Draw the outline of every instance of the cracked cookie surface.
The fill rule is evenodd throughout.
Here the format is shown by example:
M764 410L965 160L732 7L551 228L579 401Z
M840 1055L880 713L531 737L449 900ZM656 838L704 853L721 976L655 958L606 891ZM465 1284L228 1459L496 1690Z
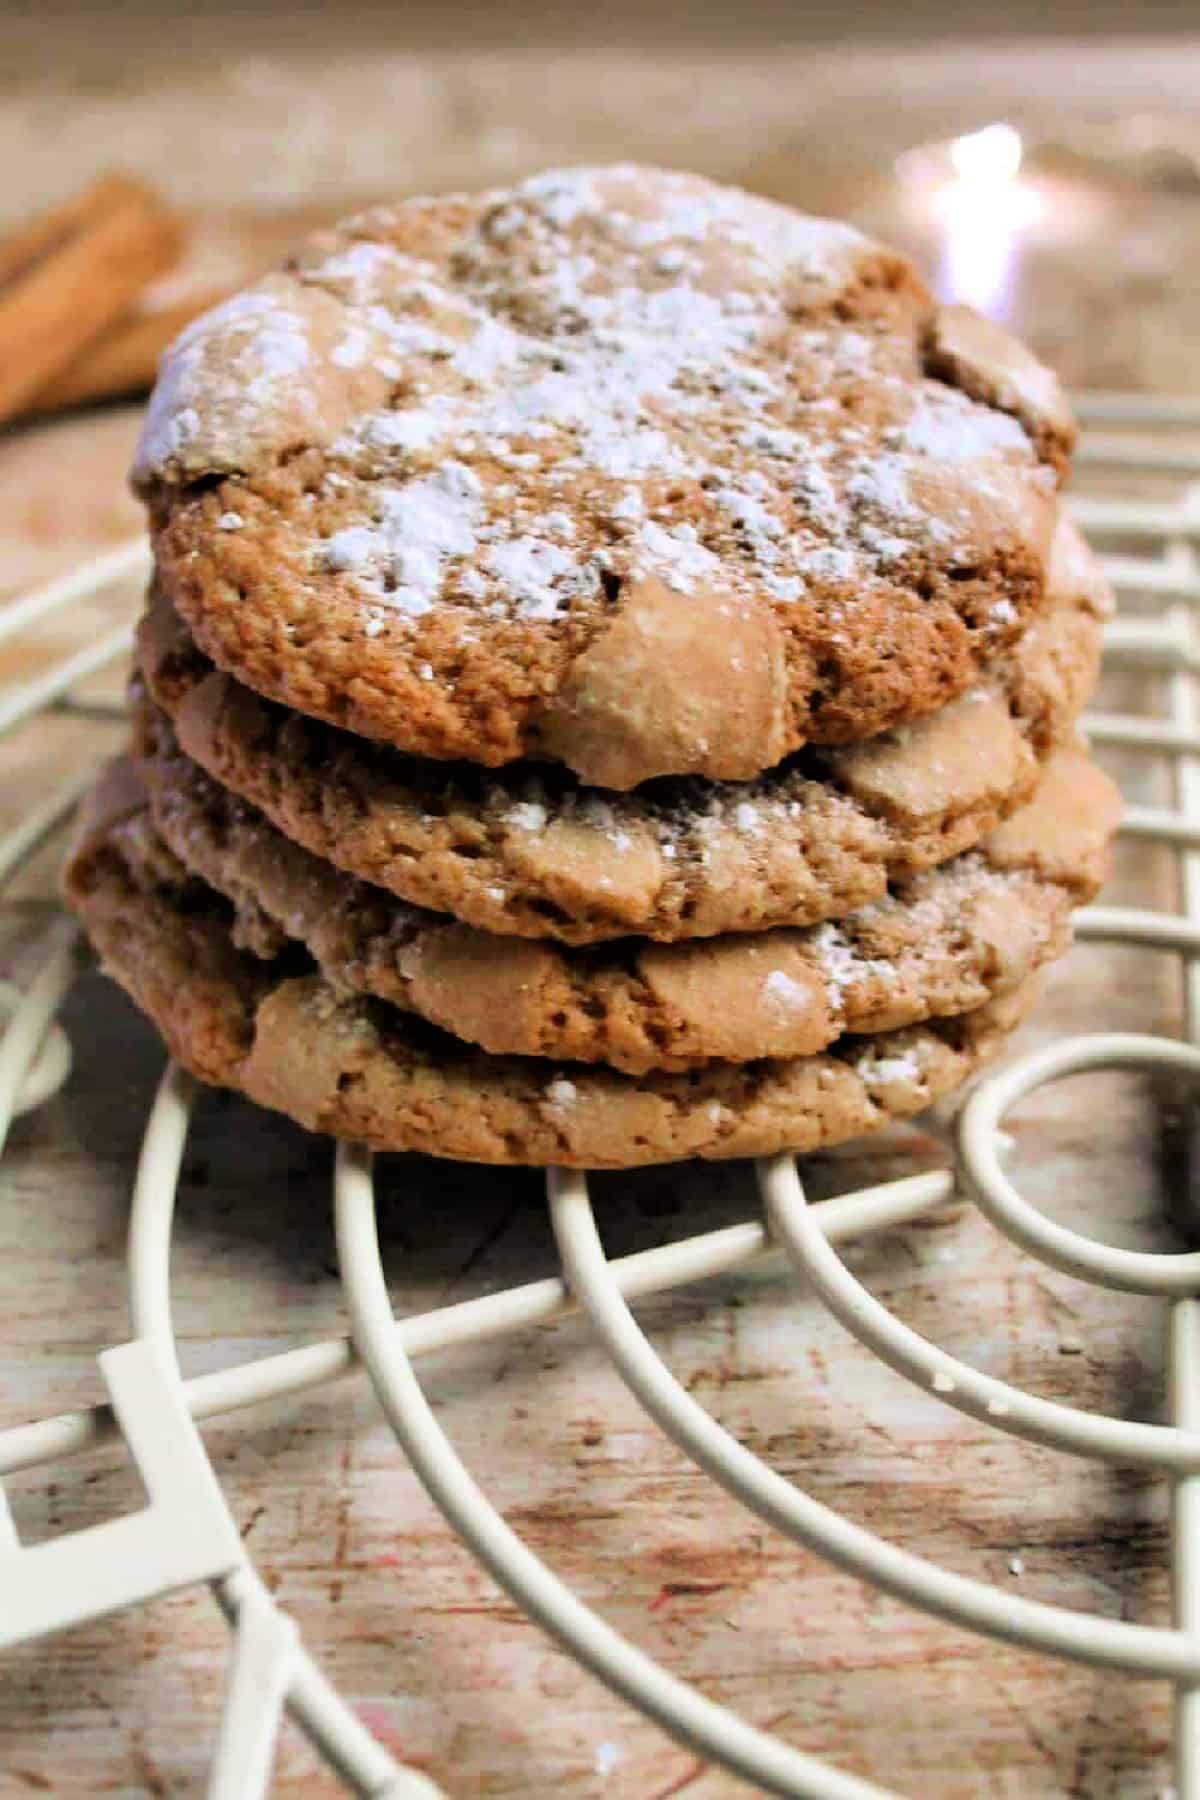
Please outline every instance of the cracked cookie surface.
M590 785L623 790L664 774L746 781L805 744L853 742L937 709L969 688L1042 607L1058 484L1074 434L1054 377L997 327L959 308L937 308L904 258L846 228L685 174L619 167L551 172L504 191L380 207L305 245L288 264L190 327L165 359L133 473L150 506L159 579L209 657L258 692L308 715L419 756L499 765L531 756L563 762Z

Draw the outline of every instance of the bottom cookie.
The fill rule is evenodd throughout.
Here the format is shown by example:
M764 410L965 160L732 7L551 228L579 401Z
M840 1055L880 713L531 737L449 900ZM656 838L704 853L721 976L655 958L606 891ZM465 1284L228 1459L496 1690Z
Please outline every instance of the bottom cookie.
M238 1089L310 1128L374 1146L483 1163L621 1167L698 1157L725 1158L817 1149L916 1113L960 1084L999 1047L1036 998L1034 981L958 1019L865 1037L844 1037L825 1054L788 1060L716 1065L683 1074L655 1073L636 1079L606 1068L486 1055L377 1001L340 995L298 954L267 963L234 948L231 907L203 884L122 854L120 833L130 820L129 795L111 780L94 793L65 872L66 893L108 969L159 1027L174 1057L205 1081Z

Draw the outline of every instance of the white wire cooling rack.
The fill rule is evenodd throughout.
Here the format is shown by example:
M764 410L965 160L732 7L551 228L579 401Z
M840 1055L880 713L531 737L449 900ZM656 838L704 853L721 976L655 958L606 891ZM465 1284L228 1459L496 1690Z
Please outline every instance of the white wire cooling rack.
M1122 831L1173 848L1179 861L1178 914L1093 906L1078 917L1080 936L1159 948L1183 958L1185 1041L1124 1034L1066 1038L1006 1066L976 1086L957 1120L957 1170L924 1173L809 1205L796 1161L781 1155L759 1165L760 1218L610 1261L602 1248L584 1174L550 1171L546 1186L562 1275L398 1320L381 1268L370 1155L345 1144L337 1156L332 1203L352 1334L183 1380L172 1329L169 1258L174 1200L191 1118L195 1085L174 1066L166 1070L147 1122L134 1189L127 1261L133 1338L98 1356L110 1403L0 1432L0 1476L78 1455L122 1434L149 1496L144 1510L29 1547L21 1546L0 1485L0 1646L12 1645L191 1584L210 1583L234 1635L208 1790L212 1800L249 1800L266 1792L281 1711L286 1707L352 1791L397 1800L440 1793L425 1775L397 1763L336 1693L257 1574L210 1466L196 1422L327 1383L362 1365L413 1469L464 1542L512 1598L601 1680L695 1752L772 1793L824 1800L879 1800L888 1791L753 1728L626 1642L547 1568L505 1522L467 1472L424 1397L413 1363L432 1350L495 1338L582 1308L623 1380L665 1432L717 1482L777 1530L879 1589L965 1628L1066 1659L1174 1684L1175 1791L1179 1800L1200 1800L1200 1253L1169 1255L1114 1248L1052 1222L1022 1198L1001 1168L1002 1120L1023 1095L1073 1072L1110 1067L1168 1068L1200 1081L1200 454L1172 432L1200 428L1200 402L1089 395L1078 404L1088 430L1080 462L1130 483L1147 472L1176 482L1169 501L1093 497L1073 501L1076 518L1108 547L1107 568L1128 608L1107 627L1107 663L1163 674L1166 715L1093 715L1092 740L1172 759L1174 807L1129 807ZM681 1387L640 1330L629 1302L739 1267L776 1246L842 1324L896 1371L988 1426L1085 1458L1161 1472L1171 1483L1172 1625L1160 1629L1035 1602L901 1550L821 1504L744 1448ZM919 1216L940 1205L961 1183L995 1227L1037 1258L1086 1281L1167 1301L1171 1424L1133 1423L1035 1397L953 1359L903 1324L867 1292L836 1250L839 1243ZM0 985L0 1155L13 1116L39 1105L70 1077L70 1047L55 1017L75 970L74 928L56 919L25 991ZM0 698L0 733L49 708L72 707L79 682L127 650L130 633L121 627ZM128 544L0 612L0 642L47 621L58 609L144 570L146 549ZM0 841L0 884L7 883L70 811L91 774L89 766Z

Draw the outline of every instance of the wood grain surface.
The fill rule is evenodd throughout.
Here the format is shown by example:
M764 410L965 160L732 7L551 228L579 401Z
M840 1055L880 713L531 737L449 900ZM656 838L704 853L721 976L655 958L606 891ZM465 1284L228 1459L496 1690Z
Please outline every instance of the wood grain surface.
M805 53L503 58L452 51L403 56L261 56L93 84L57 72L12 78L0 124L0 166L21 169L3 204L59 193L120 150L195 209L191 275L207 282L270 258L305 222L368 194L492 178L557 158L631 153L696 164L812 206L850 212L936 256L926 228L907 213L890 168L903 145L1008 110L1031 118L1097 202L1099 223L1023 256L1012 310L1076 381L1194 390L1200 195L1180 151L1173 178L1129 161L1113 122L1143 103L1152 75L1141 55L1037 50L978 65L925 52L905 108L895 105L896 65ZM878 1596L773 1535L688 1464L648 1421L578 1320L425 1360L420 1371L440 1421L513 1527L628 1638L757 1724L921 1800L1154 1799L1169 1782L1167 1691L974 1639ZM602 1689L519 1615L447 1529L404 1462L363 1380L206 1426L205 1441L258 1566L334 1680L381 1739L456 1794L710 1800L748 1790L700 1764ZM1162 1621L1167 1607L1165 1489L1149 1477L1080 1464L967 1421L882 1369L773 1261L639 1306L639 1317L686 1388L774 1467L848 1516L949 1567L1111 1618ZM152 1033L108 982L85 970L66 1011L77 1063L67 1090L17 1127L0 1176L0 1390L5 1424L97 1398L96 1350L128 1336L121 1256L140 1128L162 1061ZM219 1703L226 1628L201 1590L27 1647L0 1660L0 1795L200 1795ZM201 1103L180 1197L172 1290L185 1369L196 1372L346 1329L329 1214L329 1146L235 1099L213 1094ZM965 1205L847 1251L855 1270L902 1320L992 1374L1123 1417L1161 1416L1161 1310L1083 1287L1011 1250ZM1180 1097L1130 1077L1072 1080L1022 1106L1014 1122L1016 1179L1056 1216L1121 1243L1166 1246L1185 1180ZM391 1158L381 1166L381 1230L397 1311L421 1310L553 1271L554 1251L537 1178ZM138 416L124 407L0 436L0 597L138 529L122 478ZM1179 987L1170 958L1078 947L1055 974L1023 1045L1079 1029L1179 1030ZM614 1254L752 1215L751 1172L736 1166L607 1177L595 1185L607 1245ZM77 1527L132 1503L135 1483L116 1454L14 1479L11 1504L27 1541ZM30 726L0 748L0 825L115 738L114 728L61 717ZM920 1128L807 1165L810 1188L822 1194L942 1161L938 1136ZM128 590L81 608L3 652L0 691L138 604ZM52 901L54 856L45 855L0 907L0 973L21 976ZM1174 880L1165 852L1122 849L1108 899L1171 905ZM274 1792L319 1800L342 1791L290 1726L280 1745ZM1158 64L1161 136L1187 145L1196 119L1167 103L1196 72L1175 53ZM1167 771L1147 758L1115 765L1131 794L1167 804ZM1107 704L1144 705L1148 684L1110 683Z

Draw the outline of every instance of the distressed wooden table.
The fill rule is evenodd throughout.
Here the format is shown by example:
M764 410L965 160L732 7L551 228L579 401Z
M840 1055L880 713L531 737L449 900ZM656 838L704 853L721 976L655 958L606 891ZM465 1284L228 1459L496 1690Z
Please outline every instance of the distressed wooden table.
M254 267L312 219L392 188L474 183L554 160L630 155L691 164L816 208L848 212L937 260L936 230L896 185L894 154L1003 112L1041 144L1039 168L1071 196L1069 228L1019 245L1009 310L1076 383L1195 389L1200 186L1192 156L1196 52L1127 48L963 56L503 54L237 56L100 77L10 79L0 137L11 208L48 198L114 157L155 172L194 214L193 267L207 279ZM759 1725L925 1800L1063 1795L1150 1800L1166 1785L1166 1692L970 1638L872 1593L766 1531L674 1451L636 1406L579 1320L427 1360L421 1371L439 1418L510 1523L627 1637ZM213 1460L261 1569L339 1686L382 1740L457 1794L712 1798L746 1791L667 1741L579 1670L512 1607L450 1533L407 1468L363 1381L206 1428ZM771 1464L856 1520L951 1567L1112 1618L1165 1617L1165 1491L1149 1478L1080 1464L975 1425L886 1372L774 1263L641 1305L648 1332L692 1393ZM5 1424L97 1398L94 1350L128 1336L121 1259L133 1158L162 1057L152 1034L112 986L88 972L68 1003L77 1066L65 1092L18 1127L0 1182L0 1376ZM198 1795L225 1663L226 1629L203 1590L64 1634L0 1661L0 1793ZM181 1192L173 1280L179 1341L190 1373L346 1329L329 1215L329 1146L226 1095L203 1101ZM1124 1417L1159 1415L1161 1361L1159 1312L1034 1267L964 1206L848 1251L874 1292L915 1328L997 1376ZM1181 1184L1172 1098L1128 1077L1094 1075L1042 1094L1017 1114L1014 1171L1030 1196L1121 1243L1172 1244L1161 1215ZM555 1260L537 1178L392 1158L382 1165L382 1231L397 1310L422 1309L552 1272ZM138 416L125 407L0 437L0 595L12 593L138 528L122 479ZM1057 972L1024 1045L1079 1029L1179 1030L1179 989L1170 961L1134 950L1078 948ZM597 1183L609 1249L615 1253L749 1216L756 1202L747 1169L651 1171ZM12 1482L13 1509L26 1540L79 1526L131 1503L130 1472L112 1455ZM33 727L4 751L0 820L114 740L111 727L66 719ZM937 1138L915 1129L866 1150L811 1159L809 1185L822 1194L941 1160ZM0 972L21 974L54 890L48 854L0 908ZM80 609L0 664L7 682L136 602L128 593ZM1170 905L1170 867L1146 849L1119 854L1111 900ZM275 1791L323 1800L341 1790L286 1727ZM1146 801L1166 802L1163 770L1131 764L1120 771Z

